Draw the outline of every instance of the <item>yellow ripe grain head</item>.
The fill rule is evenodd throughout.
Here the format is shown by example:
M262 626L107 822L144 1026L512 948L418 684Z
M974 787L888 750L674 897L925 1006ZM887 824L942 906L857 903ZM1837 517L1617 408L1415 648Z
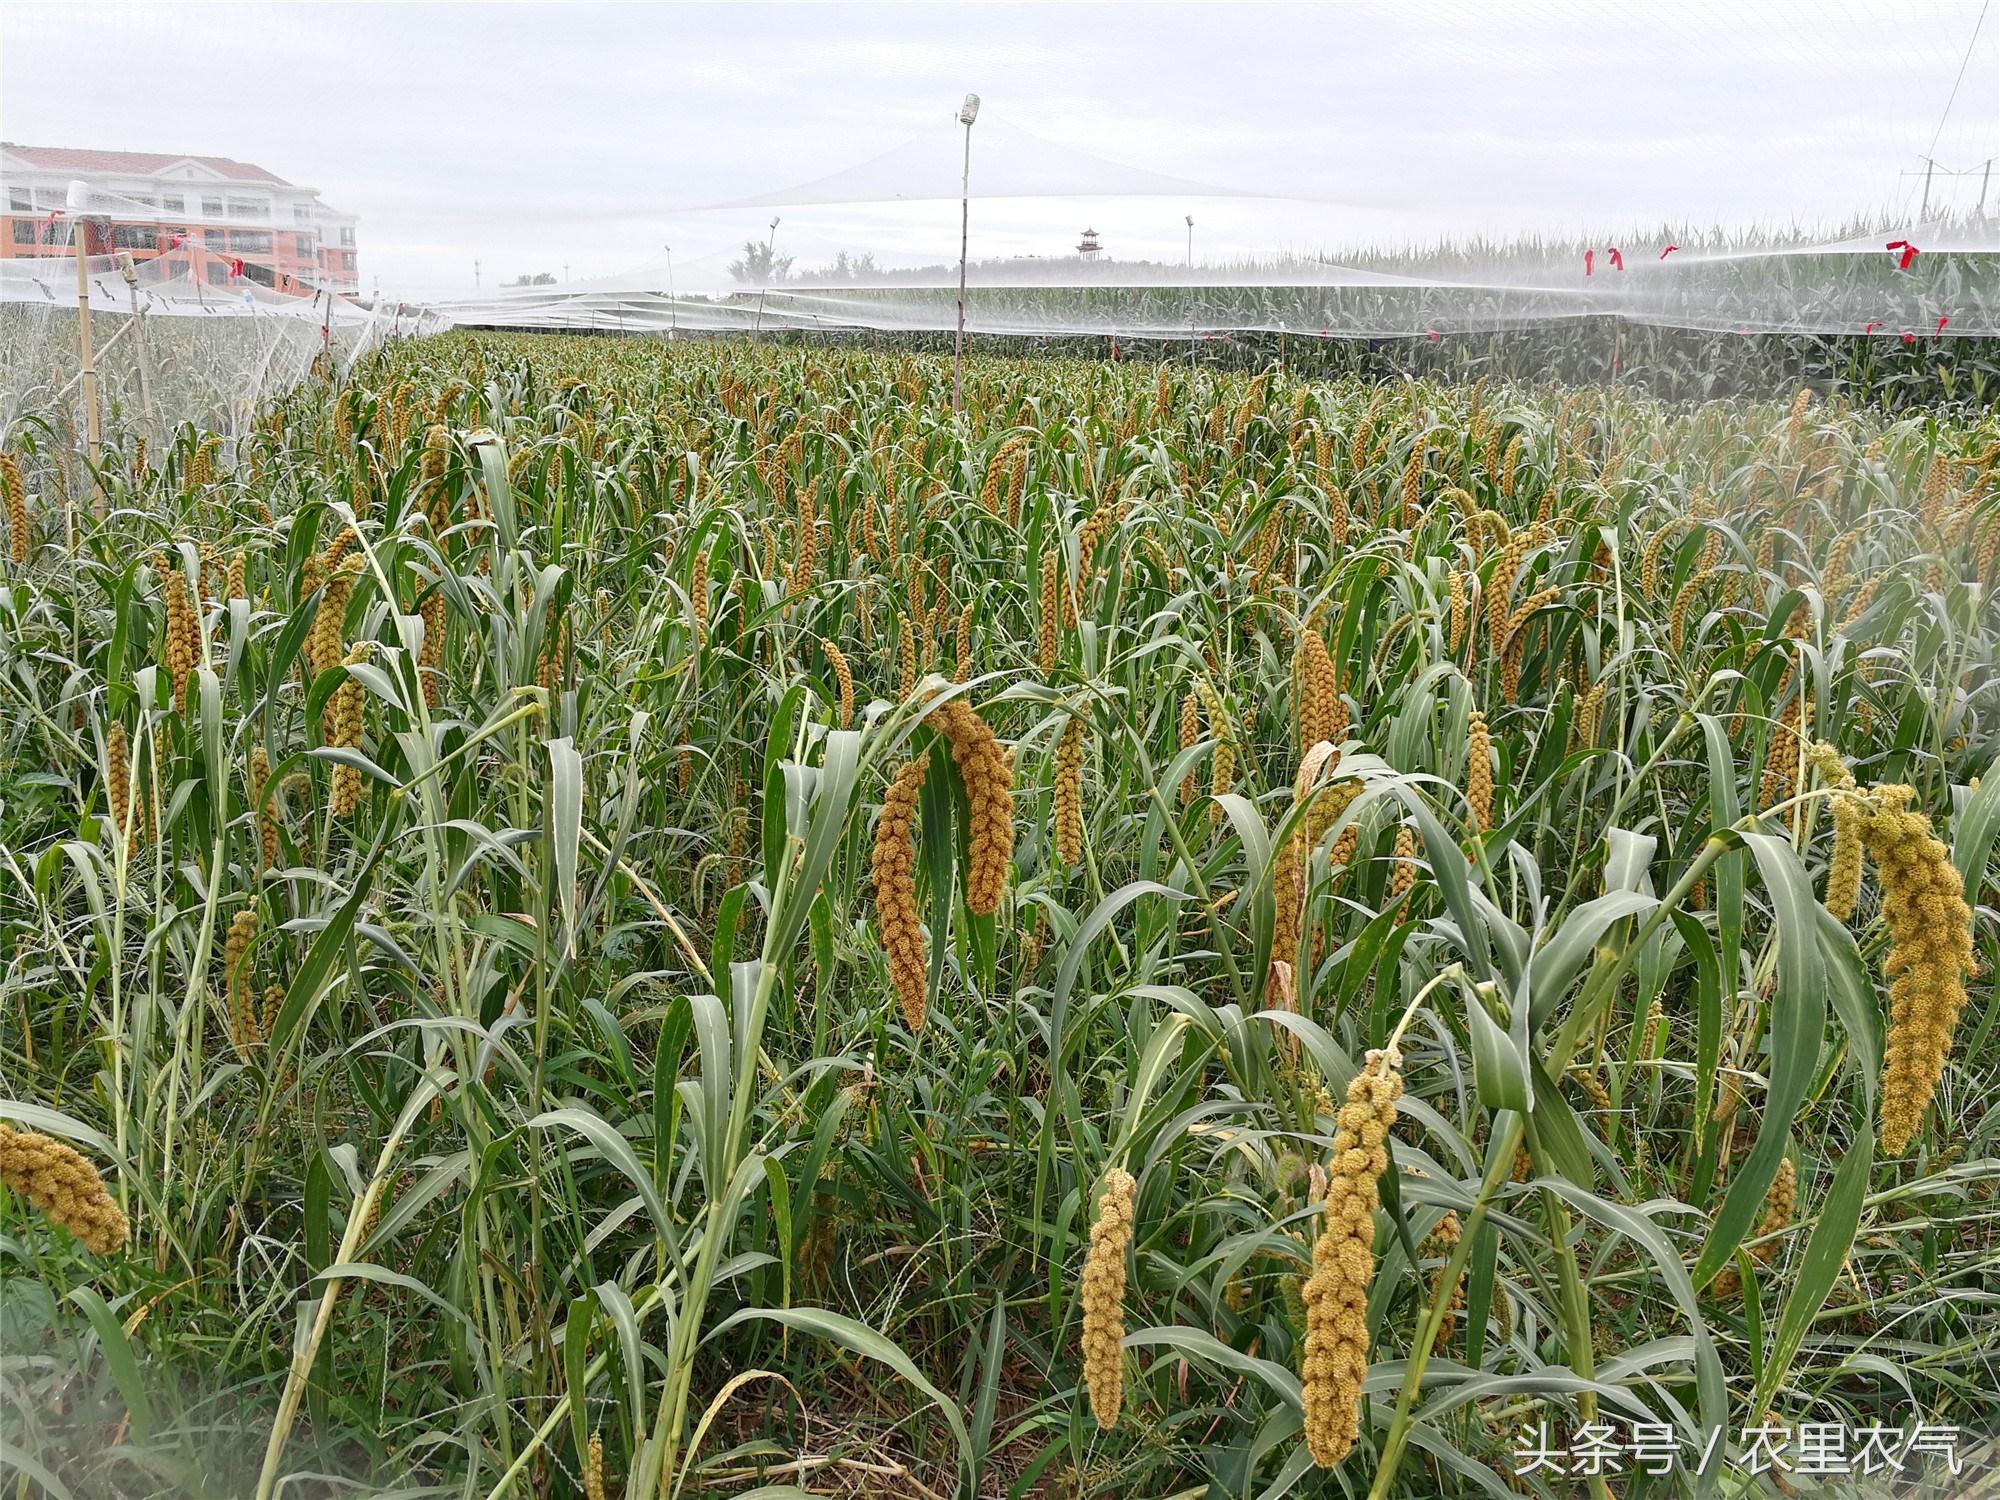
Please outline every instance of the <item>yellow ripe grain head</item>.
M964 790L970 817L965 886L966 909L976 916L990 915L997 910L1013 863L1012 758L988 724L961 698L952 698L939 705L927 721L946 738Z
M1073 867L1081 860L1083 835L1082 794L1085 726L1082 716L1073 716L1067 723L1057 743L1054 785L1054 841L1059 861Z
M1080 1286L1082 1310L1081 1350L1090 1404L1099 1427L1107 1430L1116 1427L1122 1406L1124 1313L1123 1302L1126 1279L1126 1254L1132 1238L1136 1188L1134 1177L1115 1166L1107 1171Z
M878 822L871 863L878 933L907 1026L914 1033L922 1030L927 1009L928 973L924 937L915 899L915 830L919 798L928 768L928 757L918 756L901 765L886 795Z
M1975 967L1971 915L1960 874L1926 816L1912 809L1915 791L1906 785L1876 787L1866 800L1861 821L1861 838L1880 875L1883 917L1892 941L1883 969L1890 981L1891 1019L1885 1052L1881 1096L1881 1139L1885 1154L1900 1154L1916 1135L1941 1079L1959 1012L1966 1001L1965 980Z
M1492 830L1493 779L1491 735L1484 712L1474 711L1470 716L1468 727L1467 798L1475 827L1481 834Z
M1367 1302L1374 1269L1374 1216L1379 1203L1379 1180L1388 1163L1387 1140L1402 1090L1399 1055L1372 1050L1350 1086L1338 1115L1321 1230L1312 1255L1313 1269L1302 1291L1308 1318L1301 1373L1305 1434L1313 1462L1326 1469L1341 1463L1358 1437L1361 1389L1368 1365Z
M1338 742L1343 706L1340 700L1338 670L1318 629L1302 629L1294 663L1294 676L1298 695L1299 745L1301 755L1321 741Z
M93 1255L111 1255L123 1247L128 1231L126 1217L108 1193L95 1167L70 1145L49 1136L0 1124L0 1182L23 1196L53 1222L73 1234Z

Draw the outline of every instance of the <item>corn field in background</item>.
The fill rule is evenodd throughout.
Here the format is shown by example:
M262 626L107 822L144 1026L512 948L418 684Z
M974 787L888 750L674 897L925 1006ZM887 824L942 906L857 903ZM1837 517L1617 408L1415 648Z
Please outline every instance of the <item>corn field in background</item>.
M396 345L295 393L230 450L194 431L106 449L100 522L48 429L18 427L7 463L0 726L0 1440L19 1496L1359 1495L1763 1493L1737 1469L1591 1480L1512 1472L1522 1426L1658 1421L1690 1445L1761 1423L2000 1423L1993 858L2000 425L1989 409L1886 411L1826 392L1675 406L1624 390L974 358L955 420L949 361L901 353L462 333Z

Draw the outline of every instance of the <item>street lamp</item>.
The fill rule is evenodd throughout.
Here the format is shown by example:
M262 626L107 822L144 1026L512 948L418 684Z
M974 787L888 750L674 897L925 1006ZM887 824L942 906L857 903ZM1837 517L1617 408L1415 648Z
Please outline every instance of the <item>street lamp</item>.
M666 254L667 277L669 285L669 315L670 319L669 342L674 341L676 334L676 309L670 244L664 244L663 249Z
M955 419L961 412L962 361L964 335L969 225L969 160L971 128L979 113L980 101L978 94L968 92L956 119L965 127L964 158L962 176L962 195L961 248L953 376L953 410Z
M764 281L760 289L759 300L753 333L760 333L764 304L770 281L775 273L774 243L776 230L781 220L775 215L770 224L766 248L766 257Z
M1192 215L1184 216L1187 229L1187 270L1188 284L1187 293L1189 312L1189 364L1192 371L1195 363L1195 304L1192 274L1192 242L1194 221Z

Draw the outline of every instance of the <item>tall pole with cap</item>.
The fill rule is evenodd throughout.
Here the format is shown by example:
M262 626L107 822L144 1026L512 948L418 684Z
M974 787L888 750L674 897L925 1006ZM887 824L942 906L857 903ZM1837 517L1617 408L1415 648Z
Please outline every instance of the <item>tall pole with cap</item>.
M677 314L674 289L671 244L663 244L666 257L669 303L669 342L674 341L677 333Z
M1188 284L1187 295L1189 307L1189 364L1192 371L1195 363L1196 323L1195 312L1195 295L1192 274L1192 242L1194 221L1192 215L1184 216L1187 229L1187 268Z
M105 497L101 481L96 472L100 466L102 435L98 375L95 364L87 263L87 239L86 213L89 191L87 184L79 180L70 182L67 194L67 209L71 223L76 270L79 326L78 337L81 388L85 411L86 456L93 475L94 493L93 509L100 521L105 516Z
M970 132L980 109L980 97L974 93L967 93L957 119L965 128L961 207L961 247L954 356L952 405L955 417L960 414L962 405L962 362L964 339L967 274L967 256L969 241L969 170Z
M767 239L763 284L760 288L753 333L760 333L765 300L770 281L775 274L776 270L774 249L776 229L781 221L778 216L774 216L770 224Z

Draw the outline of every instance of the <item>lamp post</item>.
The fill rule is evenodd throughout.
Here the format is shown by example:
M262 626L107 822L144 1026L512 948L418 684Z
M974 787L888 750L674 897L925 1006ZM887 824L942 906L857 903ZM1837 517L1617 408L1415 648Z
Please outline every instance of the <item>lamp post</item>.
M766 265L763 283L760 287L759 299L753 333L760 333L765 300L770 282L775 273L775 263L774 252L775 232L781 220L775 215L770 224L766 248Z
M953 410L955 419L961 412L962 366L967 276L967 253L969 238L969 161L971 128L979 113L980 101L978 94L967 93L957 119L965 128L961 207L961 247L953 375Z
M669 285L669 342L674 341L676 334L676 311L671 252L671 244L664 244L663 249L666 255L667 277Z
M1191 214L1184 216L1187 229L1187 269L1188 283L1187 294L1189 310L1189 364L1192 371L1195 364L1195 344L1196 338L1194 289L1192 279L1192 244L1194 220Z

